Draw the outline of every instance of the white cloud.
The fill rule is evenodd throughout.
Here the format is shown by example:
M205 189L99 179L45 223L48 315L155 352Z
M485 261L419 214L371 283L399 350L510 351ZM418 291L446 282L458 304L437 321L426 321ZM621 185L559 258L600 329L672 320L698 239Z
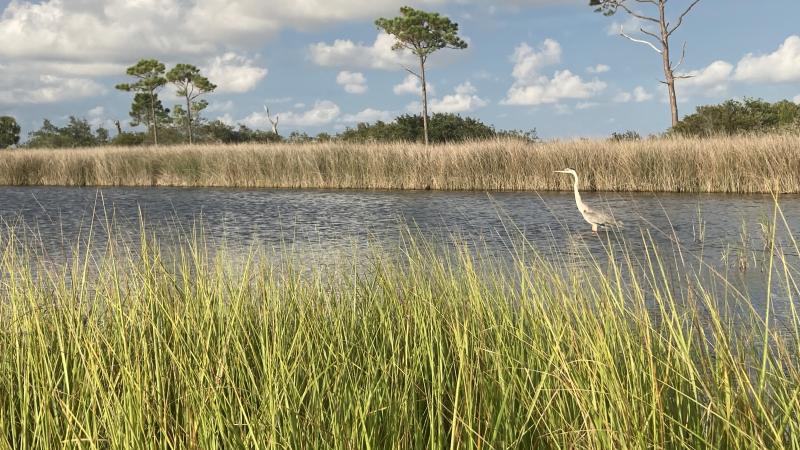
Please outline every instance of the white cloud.
M592 102L580 102L576 104L576 109L581 110L585 110L594 108L600 105L598 104L600 103Z
M93 118L102 117L105 113L105 108L102 106L97 106L97 107L90 109L87 113L88 117Z
M540 46L537 52L525 42L516 47L511 59L514 64L512 75L518 83L523 83L538 80L540 71L543 67L559 63L561 58L562 50L560 45L557 41L550 39L546 39Z
M686 89L691 93L696 92L700 92L707 96L711 96L721 94L727 91L729 81L734 69L733 64L719 60L712 63L705 68L682 73L677 75L692 77L687 79L678 79L677 84L682 89Z
M339 106L332 102L327 100L317 101L311 109L301 112L290 111L277 113L280 118L280 123L284 125L302 127L316 127L329 124L339 117L341 112ZM246 125L255 128L268 126L269 122L265 112L254 112L241 121Z
M489 102L477 96L477 89L468 81L457 86L453 94L447 95L440 99L433 99L430 103L431 111L442 113L455 113L470 112L487 105Z
M348 114L343 116L340 121L346 123L369 123L379 121L387 122L392 120L393 116L393 112L378 110L371 108L367 108L355 114Z
M320 25L372 19L380 15L396 13L400 5L394 0L296 0L290 1L262 0L92 0L16 0L8 3L0 19L0 55L27 59L89 61L106 60L124 62L132 55L149 55L159 58L182 55L211 55L231 46L253 50L261 47L265 41L283 29L310 30ZM434 0L409 1L412 6L431 6L445 2Z
M210 113L215 112L229 112L233 110L235 105L233 101L230 100L222 102L211 102L207 108L203 111Z
M620 92L614 99L615 102L623 103L627 103L633 101L639 103L648 101L653 98L653 94L649 93L645 88L641 86L636 86L632 92Z
M223 123L229 126L233 126L234 124L234 120L231 114L230 113L226 113L224 114L216 117L216 120L218 120Z
M215 57L204 70L211 82L217 85L217 92L243 93L251 90L255 88L257 84L267 76L269 70L254 65L254 61L250 59L232 52L227 52L221 56Z
M501 104L512 105L536 105L550 103L557 103L563 99L586 99L592 97L605 89L607 84L597 79L587 81L567 70L556 71L552 79L540 74L542 68L560 62L562 50L559 43L551 39L546 39L537 51L525 43L518 46L511 58L514 63L512 74L515 80Z
M111 121L104 119L105 113L105 108L102 106L97 106L87 111L87 119L90 125L94 128L97 128L110 123Z
M108 90L103 86L90 79L82 78L67 78L50 75L43 75L31 78L13 76L9 77L3 76L0 80L0 104L46 104L97 96L105 94ZM0 69L0 73L5 72Z
M343 86L346 92L352 94L364 94L368 89L366 84L367 80L363 74L359 72L341 71L337 76L336 80L337 84Z
M646 30L651 31L646 27L647 23L640 19L626 14L627 18L623 21L614 21L607 27L607 34L610 36L618 36L622 32L631 35L639 33L641 28L645 28Z
M607 84L599 80L583 81L579 76L572 74L569 70L557 71L552 79L543 76L529 84L515 84L509 90L506 98L500 103L508 105L535 105L551 103L556 103L563 99L586 99L595 96L606 88Z
M421 82L419 78L414 75L408 74L401 83L394 86L392 91L397 95L420 95L421 91ZM435 95L435 89L430 83L426 83L427 89L429 95Z
M325 67L343 67L388 70L402 70L404 66L411 66L417 62L409 50L397 51L391 49L396 40L393 36L380 32L372 45L366 45L362 43L355 43L350 40L336 39L332 45L323 42L312 44L309 48L311 61L318 65Z
M738 81L757 82L769 82L773 83L794 82L800 81L800 35L794 35L787 38L776 51L765 55L757 56L750 53L743 57L738 63L733 77Z
M610 66L603 64L598 64L598 65L590 67L587 68L586 71L591 74L597 74L609 72L611 70Z
M793 102L799 105L800 105L800 94L793 98Z

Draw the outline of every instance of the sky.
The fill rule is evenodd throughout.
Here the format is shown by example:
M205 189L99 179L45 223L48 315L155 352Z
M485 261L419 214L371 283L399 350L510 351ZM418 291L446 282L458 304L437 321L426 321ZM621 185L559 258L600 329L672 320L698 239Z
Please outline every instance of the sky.
M593 12L586 0L408 0L401 2L387 0L0 0L0 115L15 116L26 133L40 127L44 118L61 125L71 115L87 118L93 125L113 129L113 120L127 121L132 94L115 90L114 85L128 80L124 69L142 58L157 58L169 67L179 62L197 65L219 88L205 98L211 103L204 117L271 130L263 106L279 117L279 130L285 135L292 131L336 133L361 121L390 120L399 114L420 112L419 85L402 67L415 65L413 56L391 50L393 38L378 31L373 20L396 15L403 4L444 14L460 25L460 35L470 44L467 50L444 50L431 55L427 69L432 112L450 112L477 118L500 129L536 130L543 138L599 137L630 129L645 135L664 131L671 125L660 56L647 46L619 36L620 29L635 38L647 38L637 31L642 24L621 13L609 18ZM680 115L691 113L699 105L717 103L730 98L757 97L772 101L787 99L800 103L800 1L701 0L671 39L676 57L686 42L685 60L677 71L694 77L678 82ZM691 0L669 0L666 9L674 22ZM160 95L166 107L180 103L173 90L165 89ZM629 1L640 13L650 13L648 4Z

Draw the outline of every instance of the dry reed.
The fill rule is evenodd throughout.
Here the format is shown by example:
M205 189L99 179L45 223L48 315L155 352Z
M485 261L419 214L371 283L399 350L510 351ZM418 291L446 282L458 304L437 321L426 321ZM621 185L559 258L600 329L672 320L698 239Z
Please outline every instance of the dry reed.
M512 140L463 143L427 147L410 143L382 144L356 144L339 142L307 144L232 145L181 146L153 148L100 148L8 151L0 153L0 185L243 187L250 188L397 189L475 190L562 190L570 188L569 177L558 176L552 171L569 166L578 170L585 190L613 191L763 193L767 192L800 193L800 136L782 135L699 139L677 138L622 142L602 140L574 140L529 144Z

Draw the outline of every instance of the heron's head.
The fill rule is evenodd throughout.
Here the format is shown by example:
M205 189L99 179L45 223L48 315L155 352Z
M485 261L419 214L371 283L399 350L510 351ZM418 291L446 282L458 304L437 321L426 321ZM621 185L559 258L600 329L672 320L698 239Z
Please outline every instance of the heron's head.
M565 168L567 169L559 170L555 171L554 173L560 173L569 174L577 177L577 175L576 171L570 168Z

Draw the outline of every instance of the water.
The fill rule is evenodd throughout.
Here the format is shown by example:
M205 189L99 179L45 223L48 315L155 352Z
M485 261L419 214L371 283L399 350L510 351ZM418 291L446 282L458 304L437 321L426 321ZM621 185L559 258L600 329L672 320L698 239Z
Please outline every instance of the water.
M402 237L401 229L408 225L418 233L434 241L447 242L453 235L498 255L511 255L519 232L549 258L571 261L584 260L587 252L601 259L605 257L609 234L594 235L578 213L571 193L505 193L406 191L249 190L233 189L137 188L36 188L4 187L0 189L0 219L33 235L46 258L62 259L76 239L87 237L90 225L102 242L103 224L113 221L115 232L137 238L143 217L148 230L168 240L202 222L205 238L212 243L223 242L235 254L256 244L274 249L289 248L314 255L309 261L324 261L327 255L341 254L376 244L391 249ZM649 233L651 240L672 252L668 257L688 263L689 270L676 264L677 272L685 270L729 273L758 308L766 299L763 250L768 241L761 225L771 221L774 203L771 196L664 194L584 194L584 201L593 206L608 209L626 225L611 241L621 236L635 254L643 247L642 233ZM800 196L785 196L779 201L791 230L800 230ZM797 255L785 232L778 232L777 246L796 263ZM785 288L776 308L788 314L787 301L792 301Z

